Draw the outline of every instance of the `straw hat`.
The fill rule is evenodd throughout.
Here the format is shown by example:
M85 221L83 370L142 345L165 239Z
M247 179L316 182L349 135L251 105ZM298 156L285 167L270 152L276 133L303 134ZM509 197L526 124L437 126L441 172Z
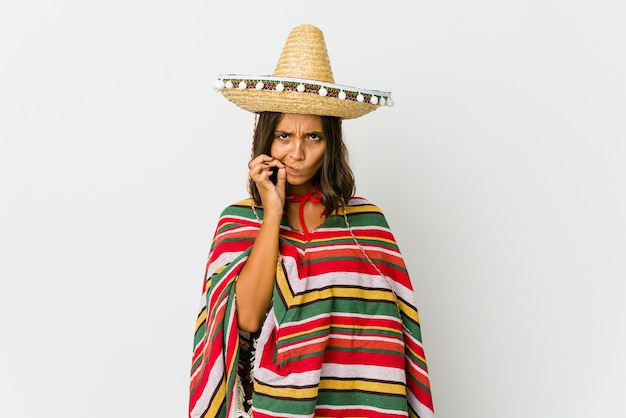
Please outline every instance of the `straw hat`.
M267 111L286 113L309 114L325 116L335 116L345 119L357 118L383 106L392 106L391 93L380 91L363 89L335 84L323 33L314 25L304 24L294 28L290 33L273 74L269 76L258 76L227 74L219 76L215 86L227 99L244 110L256 113Z

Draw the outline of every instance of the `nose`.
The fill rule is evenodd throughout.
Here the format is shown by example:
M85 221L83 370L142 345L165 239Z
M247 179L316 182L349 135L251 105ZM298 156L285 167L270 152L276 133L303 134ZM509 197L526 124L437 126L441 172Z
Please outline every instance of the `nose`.
M303 145L301 140L295 140L294 142L293 140L293 145L291 150L290 155L294 160L301 160L304 158L304 154Z

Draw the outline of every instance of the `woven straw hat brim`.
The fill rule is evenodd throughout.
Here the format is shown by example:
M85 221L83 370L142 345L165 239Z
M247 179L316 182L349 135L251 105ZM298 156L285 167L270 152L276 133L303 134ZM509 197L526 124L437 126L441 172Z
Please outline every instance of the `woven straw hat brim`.
M254 91L246 92L236 89L223 92L224 96L239 107L250 112L257 113L266 111L271 112L326 116L335 116L344 119L350 119L362 116L376 109L376 107L370 104L345 102L330 106L327 101L323 101L316 97L311 95L306 95L296 92L288 91L280 92Z
M390 93L370 90L360 90L350 87L326 83L322 84L314 80L292 79L279 79L268 76L262 77L229 75L220 76L217 87L228 100L244 110L255 113L267 111L284 113L309 114L324 116L335 116L344 119L351 119L359 117L371 112L381 106L393 104L390 97ZM319 95L321 89L324 95Z

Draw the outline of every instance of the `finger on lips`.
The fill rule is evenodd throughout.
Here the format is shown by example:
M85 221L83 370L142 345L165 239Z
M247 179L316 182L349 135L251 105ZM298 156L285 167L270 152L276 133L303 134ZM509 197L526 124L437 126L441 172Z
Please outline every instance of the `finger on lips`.
M249 161L248 165L249 169L252 169L254 165L258 164L261 167L273 167L284 168L284 164L279 160L271 157L266 156L262 156L260 161L258 157Z

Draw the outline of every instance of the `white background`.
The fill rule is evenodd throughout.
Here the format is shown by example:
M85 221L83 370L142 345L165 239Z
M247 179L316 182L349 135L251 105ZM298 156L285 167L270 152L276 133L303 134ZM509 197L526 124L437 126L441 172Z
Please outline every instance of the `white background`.
M206 256L221 208L245 196L253 116L233 106L211 88L216 75L226 72L271 74L289 30L300 23L314 23L324 31L337 83L392 91L396 105L343 124L359 193L384 209L410 269L420 310L437 414L441 418L626 417L626 307L624 303L626 271L626 30L623 1L374 1L258 2L162 1L4 0L0 4L0 418L49 417L185 417L193 332Z

